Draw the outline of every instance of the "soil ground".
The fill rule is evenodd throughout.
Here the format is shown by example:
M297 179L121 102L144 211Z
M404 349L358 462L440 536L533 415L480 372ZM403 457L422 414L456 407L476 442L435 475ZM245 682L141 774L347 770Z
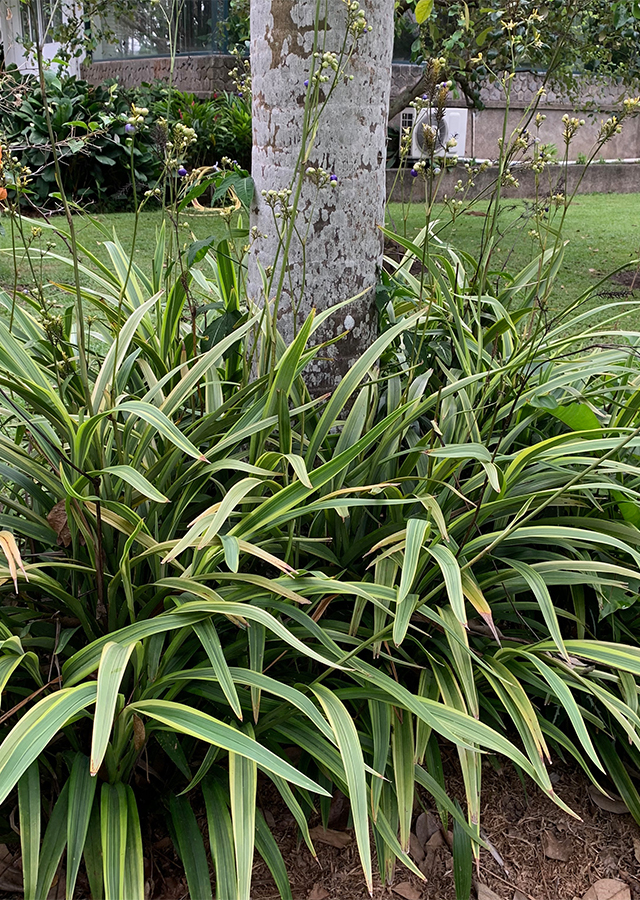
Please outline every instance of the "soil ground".
M628 885L632 900L640 900L640 829L630 815L608 812L595 805L589 793L590 784L582 773L562 764L551 769L555 791L581 818L576 819L559 809L528 779L525 786L512 766L496 769L487 761L483 773L483 830L495 851L495 857L483 849L474 880L488 886L499 900L569 900L582 897L596 881L606 878L619 879ZM270 812L291 879L294 900L360 900L368 897L353 838L342 850L317 841L318 861L314 861L306 846L298 844L295 824L290 816L272 806ZM384 889L377 880L374 900L455 900L451 854L441 834L432 843L438 844L422 863L427 881L422 882L401 865L397 866L394 886ZM254 872L254 900L277 900L278 895L265 864L258 863ZM464 793L462 782L451 759L448 767L448 790L462 801ZM420 798L425 809L438 817L430 797L425 795ZM544 852L566 857L566 861L549 858Z
M629 813L608 811L593 803L591 785L582 772L560 763L550 769L556 792L580 818L574 818L557 807L527 778L524 782L509 763L501 768L487 760L483 767L483 836L493 851L481 850L478 869L474 869L474 896L484 900L582 900L594 883L606 878L619 880L623 893L590 895L584 900L599 900L601 895L614 900L640 900L640 829ZM291 880L293 900L364 900L368 898L353 834L348 825L349 805L339 793L332 803L329 821L330 832L319 840L315 835L321 828L319 815L310 822L318 859L314 859L298 835L297 825L267 779L259 781L258 803L279 845ZM423 882L398 863L393 884L385 887L375 878L373 900L456 900L450 841L429 795L421 794L416 805L413 826L423 837L431 831L424 858L415 836L412 842L414 858L426 876ZM189 900L188 888L167 830L165 818L159 812L151 812L143 826L145 841L145 874L149 900ZM279 893L265 863L256 855L253 877L252 900L279 900ZM448 792L462 802L465 794L454 753L445 762ZM87 881L81 869L75 897L88 898ZM49 894L50 900L64 899L64 876ZM4 859L5 871L0 874L0 883L15 870L17 847L12 868L8 854ZM22 900L21 892L0 890L0 900ZM416 826L417 816L425 811L421 828ZM205 829L204 809L201 818Z

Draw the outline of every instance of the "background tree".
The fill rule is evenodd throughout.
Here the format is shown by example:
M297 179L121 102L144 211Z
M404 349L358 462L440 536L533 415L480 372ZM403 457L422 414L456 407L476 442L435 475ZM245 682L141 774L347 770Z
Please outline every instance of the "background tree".
M413 58L418 63L435 56L446 58L448 76L458 84L470 106L482 109L481 88L498 73L511 69L511 48L505 38L507 33L524 36L533 19L538 31L538 43L526 42L527 48L517 60L519 68L544 73L546 82L575 96L586 80L620 80L630 87L640 82L640 3L634 0L612 3L606 0L508 0L502 3L480 0L399 0L396 4L396 24L411 21L415 15L420 24L413 47ZM423 92L423 77L391 100L390 118Z
M339 339L315 365L310 388L318 393L332 387L375 336L377 325L373 293L382 259L382 237L377 227L384 220L386 143L392 56L393 6L385 0L365 0L362 5L342 0L253 0L251 7L251 48L254 138L252 168L257 194L251 222L256 231L249 268L249 297L262 304L267 293L273 315L286 342L290 343L313 307L319 311L359 294L359 299L327 319L315 335L315 343ZM266 286L260 268L266 268Z

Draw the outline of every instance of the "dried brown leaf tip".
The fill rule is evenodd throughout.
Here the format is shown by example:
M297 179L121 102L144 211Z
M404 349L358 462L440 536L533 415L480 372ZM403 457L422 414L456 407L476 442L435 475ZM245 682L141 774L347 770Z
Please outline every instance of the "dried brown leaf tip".
M9 570L14 586L16 593L18 593L18 579L17 581L18 569L23 575L28 582L28 578L15 538L11 532L4 530L0 532L0 549L4 554L7 560Z

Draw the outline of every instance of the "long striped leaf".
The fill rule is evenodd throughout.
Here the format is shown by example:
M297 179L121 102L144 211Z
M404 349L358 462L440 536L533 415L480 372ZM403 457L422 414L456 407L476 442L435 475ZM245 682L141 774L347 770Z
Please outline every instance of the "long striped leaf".
M66 883L66 900L72 900L80 864L85 846L97 783L97 779L91 776L89 759L85 755L78 753L74 759L69 780L69 793L67 823L67 860Z
M454 613L462 625L466 626L467 621L460 566L456 558L449 548L441 544L436 544L426 549L434 557L440 568L444 579L448 597Z
M100 798L95 798L91 814L84 851L84 862L92 898L104 898L103 860L101 834L100 811Z
M461 828L458 820L454 820L453 833L453 859L454 879L456 894L456 900L470 900L472 886L473 862L472 842L467 832Z
M235 855L232 824L227 802L227 794L215 777L209 776L202 782L202 791L205 800L211 855L214 862L216 882L216 900L226 900L237 895L237 884Z
M595 750L584 720L569 688L563 679L556 673L552 667L532 653L531 654L524 652L525 657L531 661L548 684L552 692L558 699L569 717L580 742L593 763L602 771L604 770Z
M293 900L290 883L282 854L260 810L256 808L256 819L255 842L256 848L268 867L280 894L281 900Z
M113 380L117 379L120 369L141 321L146 314L156 303L160 295L160 292L141 305L128 317L106 355L94 384L92 399L93 409L97 412L106 405L109 399L107 392L112 385Z
M187 578L166 578L158 581L156 585L171 587L182 593L188 593L208 601L206 604L195 601L190 601L182 604L180 610L185 614L192 611L216 613L255 621L263 625L276 636L298 651L324 665L339 669L340 665L317 653L310 647L302 642L273 616L264 610L248 604L220 601L214 591L202 584Z
M269 772L269 776L277 788L284 801L297 823L301 833L314 859L317 855L312 842L308 825L307 818L301 806L288 783L283 779Z
M636 676L640 676L640 649L634 646L612 642L607 642L592 640L576 640L570 639L563 642L568 653L572 656L581 657L601 665L630 672ZM535 645L535 652L554 652L555 644L549 640Z
M257 768L256 761L232 752L229 755L229 779L232 823L238 881L237 896L238 900L250 900L255 836L256 791L257 787Z
M102 785L101 796L101 840L103 859L103 872L105 892L105 900L122 900L124 893L125 863L127 839L128 803L125 785L119 782L114 785L106 783Z
M266 635L265 627L259 623L253 623L248 630L249 660L249 665L252 671L261 674L264 666L264 659ZM251 698L254 723L258 722L260 706L261 691L259 687L251 686Z
M318 784L256 741L232 727L200 711L175 702L159 700L147 700L131 704L127 707L128 711L149 716L176 730L251 759L262 767L279 775L294 784L322 795L328 795L326 791Z
M69 780L64 785L60 794L55 804L47 826L41 848L36 893L36 900L44 900L48 895L63 854L67 837L66 827L69 789Z
M137 622L113 632L106 636L95 640L80 650L64 663L62 671L64 683L68 685L74 685L82 679L88 676L98 668L103 650L107 643L115 641L122 645L137 642L154 635L182 628L209 617L204 605L197 611L173 610L155 617L149 620Z
M113 410L115 414L125 412L142 419L177 448L193 459L206 462L206 459L191 442L176 426L168 417L153 405L136 400L120 402Z
M552 598L542 575L531 566L519 560L510 558L505 561L521 575L531 590L539 604L541 612L550 634L564 660L568 658Z
M313 491L298 480L291 483L245 516L231 531L235 536L248 539L256 532L264 533L265 529L272 526L277 522L285 521L291 514ZM365 450L376 442L406 411L404 405L377 424L358 441L322 465L314 469L310 468L311 455L308 453L305 459L310 481L315 492L333 479Z
M0 746L0 803L4 801L22 775L40 754L49 742L64 726L72 717L95 701L96 693L96 684L88 684L58 691L35 704L12 729Z
M126 788L127 800L127 838L125 858L124 885L124 896L129 900L145 900L144 871L144 864L142 840L138 811L135 796L131 787L127 784Z
M405 604L411 606L410 613L414 609L409 594L414 581L426 532L428 527L428 522L423 519L410 518L407 523L405 549L400 585L398 589L398 613L394 624L393 637L395 645L401 644L404 639L409 622L409 616L405 610L400 608Z
M377 361L386 348L404 331L408 331L416 324L423 313L422 312L408 316L384 332L358 359L350 368L348 372L342 379L333 394L313 434L307 451L305 460L308 469L312 466L318 452L327 435L334 425L336 420L348 404L349 399L369 370Z
M376 700L369 700L369 709L373 742L373 769L381 775L385 775L389 753L391 738L391 723L392 707L387 703ZM379 806L383 782L383 778L372 778L371 799L372 817L375 823Z
M371 850L369 836L369 825L367 807L367 789L364 760L358 734L354 723L346 708L333 692L321 683L311 687L322 705L335 735L342 759L349 791L353 821L359 853L369 893L373 891Z
M236 688L223 651L219 636L212 622L208 620L194 625L193 628L203 646L226 698L238 719L242 721L243 715Z
M92 776L97 773L102 763L112 728L116 702L120 686L128 662L135 645L134 641L125 645L114 642L109 642L103 648L98 673L96 706L92 738L90 771Z
M186 875L190 896L199 900L210 900L212 894L205 848L201 833L193 810L187 797L171 794L169 800L169 809L177 839L179 852Z
M121 479L126 482L142 495L155 502L160 503L169 503L168 498L154 487L141 472L128 465L112 465L91 474L99 475L108 474Z
M409 846L415 789L414 772L414 739L413 718L411 713L405 710L401 714L396 710L393 718L392 737L391 743L394 775L400 827L400 844L404 853L409 853Z
M20 823L20 840L22 860L23 885L25 900L35 900L39 864L41 827L40 814L41 809L39 765L36 759L27 769L18 782L18 799Z
M605 735L601 734L596 737L597 748L605 764L608 773L615 785L617 790L636 822L640 824L640 795L613 743Z

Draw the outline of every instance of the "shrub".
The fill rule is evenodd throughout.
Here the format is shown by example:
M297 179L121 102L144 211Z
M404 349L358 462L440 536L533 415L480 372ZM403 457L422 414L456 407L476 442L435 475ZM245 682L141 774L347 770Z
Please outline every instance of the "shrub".
M246 168L250 168L251 146L251 109L242 97L224 92L210 100L197 99L194 95L169 90L162 82L132 90L121 89L115 81L95 87L72 76L58 75L48 69L45 73L51 118L65 192L74 202L107 208L117 199L121 206L132 201L132 162L138 191L154 190L162 174L166 131L156 123L165 119L171 129L177 122L195 131L196 140L187 150L183 162L191 168L214 166L227 156ZM2 140L19 162L31 171L29 190L21 192L22 204L44 209L58 203L53 152L37 77L9 69L0 80L0 108L2 112ZM132 152L127 143L126 126L133 104L152 110L152 125L140 130Z
M130 150L125 146L125 123L130 111L130 101L114 84L95 87L72 76L56 75L51 69L44 72L51 115L51 123L57 146L65 192L77 202L93 201L104 204L120 191L125 199L130 194L131 176ZM38 78L32 75L23 75L11 67L0 79L0 108L2 112L2 139L23 166L28 166L32 173L28 193L23 195L23 202L28 201L36 207L47 207L57 189L52 148ZM135 179L142 185L152 185L160 173L161 165L150 134L141 135L134 152Z
M191 167L210 166L220 162L223 156L235 160L246 169L250 169L252 132L250 100L227 92L216 94L210 99L202 99L192 94L169 89L165 81L158 81L151 83L145 83L130 93L136 104L149 108L155 118L166 118L171 126L177 122L194 129L198 140L191 146L187 162Z

